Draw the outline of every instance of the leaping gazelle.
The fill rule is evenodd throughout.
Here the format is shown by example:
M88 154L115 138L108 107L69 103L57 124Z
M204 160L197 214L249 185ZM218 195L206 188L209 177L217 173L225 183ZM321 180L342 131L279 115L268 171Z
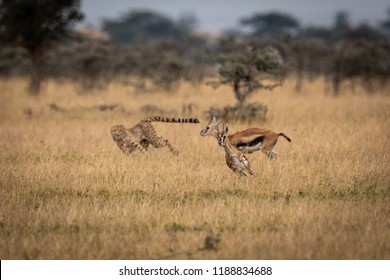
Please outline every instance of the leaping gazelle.
M217 126L218 137L218 141L219 145L225 149L225 157L227 166L235 173L239 176L248 176L245 171L249 172L252 176L254 173L251 168L249 161L243 153L238 150L230 143L228 135L228 125L224 123L222 131L220 134Z
M274 150L274 148L277 142L279 136L283 136L287 141L291 142L291 140L288 136L283 133L276 133L268 129L260 128L250 128L245 130L237 132L228 136L229 142L236 148L243 153L252 153L256 151L260 150L270 158L270 159L278 157L278 153ZM214 115L210 121L206 128L201 131L200 136L212 136L218 140L220 138L218 125L221 120L217 120Z

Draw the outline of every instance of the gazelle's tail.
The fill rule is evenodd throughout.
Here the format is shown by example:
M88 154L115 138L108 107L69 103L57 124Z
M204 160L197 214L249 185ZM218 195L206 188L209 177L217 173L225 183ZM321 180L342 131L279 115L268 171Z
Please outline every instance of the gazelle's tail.
M283 133L279 133L278 136L282 136L289 142L291 142L291 140L288 136Z

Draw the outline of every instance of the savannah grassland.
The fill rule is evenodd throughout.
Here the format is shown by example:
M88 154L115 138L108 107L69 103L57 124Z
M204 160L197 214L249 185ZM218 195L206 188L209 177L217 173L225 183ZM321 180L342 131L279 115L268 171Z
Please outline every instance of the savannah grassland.
M321 80L307 84L300 96L293 92L293 83L289 82L271 92L258 92L249 100L267 103L269 111L266 123L230 123L230 131L234 132L251 126L266 127L286 134L293 140L290 144L281 137L276 147L281 156L278 160L269 160L259 152L248 155L255 172L253 177L239 178L225 166L224 152L211 137L201 138L199 132L209 122L202 112L213 106L221 107L235 102L230 88L212 89L206 86L193 87L184 83L175 94L143 94L116 83L92 95L78 96L72 84L49 82L41 98L35 99L26 95L26 80L11 79L0 81L0 259L390 259L390 96L384 92L367 95L356 89L354 93L347 88L342 96L335 98L325 92L326 88ZM167 148L151 149L144 155L138 152L128 156L122 153L110 137L109 128L115 124L123 124L129 127L150 114L142 113L140 107L151 103L167 111L166 117L200 117L202 124L179 124L155 123L158 133L169 140L180 152L179 156L172 155ZM217 250L203 250L205 237L212 233L221 235ZM94 105L121 104L122 109L107 111L96 110ZM182 104L196 104L191 115L182 113ZM64 109L57 111L48 107L51 102Z

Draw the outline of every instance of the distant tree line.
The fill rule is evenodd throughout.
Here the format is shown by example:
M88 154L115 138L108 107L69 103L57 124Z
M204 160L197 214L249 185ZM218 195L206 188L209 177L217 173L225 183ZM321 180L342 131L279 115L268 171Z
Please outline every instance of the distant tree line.
M185 14L177 21L152 10L132 10L117 19L105 19L102 24L102 30L109 35L107 40L74 32L73 26L84 18L80 10L80 1L18 0L2 0L0 4L0 76L27 75L31 77L30 89L33 94L39 94L41 81L45 79L71 80L79 85L80 93L86 93L94 89L103 87L113 81L120 81L136 88L140 91L152 91L158 89L174 92L182 79L195 84L204 83L213 73L217 78L210 83L214 86L221 84L230 85L239 103L243 103L249 95L258 90L269 90L279 85L287 75L295 77L297 93L302 90L305 80L325 76L332 86L334 94L340 94L343 84L362 85L369 93L380 87L388 86L390 74L390 8L386 19L377 26L362 24L352 27L346 12L338 12L331 27L300 26L299 20L288 14L278 12L256 13L241 20L240 25L247 27L251 32L227 32L216 37L196 32L197 19L193 14ZM274 84L263 84L263 79L274 80Z
M248 40L254 40L256 44L274 45L282 54L291 72L296 78L296 91L300 92L305 78L309 79L324 75L332 85L334 94L339 94L341 85L347 82L353 85L361 85L371 92L377 87L384 87L388 85L390 74L390 23L390 8L387 15L389 17L378 26L374 27L364 23L354 27L350 24L347 13L343 11L339 12L335 15L334 25L330 28L320 27L300 27L299 21L287 14L275 13L258 14L242 20L242 24L249 25L253 31L249 36Z

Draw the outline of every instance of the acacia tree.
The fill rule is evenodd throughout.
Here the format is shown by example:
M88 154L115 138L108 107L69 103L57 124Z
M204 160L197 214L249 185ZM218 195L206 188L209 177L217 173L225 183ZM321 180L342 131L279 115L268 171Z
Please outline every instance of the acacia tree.
M69 36L72 25L83 18L83 14L79 11L80 1L74 0L60 0L56 1L48 0L0 0L0 41L4 43L23 48L27 50L30 61L31 69L30 92L33 95L38 96L41 88L42 74L42 68L44 56L48 49L52 47L54 43L64 39Z
M219 59L220 66L219 73L219 80L210 82L208 83L215 87L223 84L230 85L233 89L236 98L239 104L243 104L251 94L258 90L265 89L270 90L281 84L279 79L284 76L285 70L283 60L278 51L274 48L269 47L261 49L249 48L243 52L236 52L229 54L222 55ZM264 80L275 79L277 80L272 84L268 84L264 83Z
M286 68L282 58L278 50L272 47L258 48L249 47L244 51L238 50L222 55L219 59L220 66L219 73L219 79L215 81L209 81L207 84L215 88L221 85L227 85L231 86L238 102L235 106L224 108L223 117L228 118L234 117L238 120L249 120L254 117L258 117L265 119L267 109L264 104L249 104L246 102L249 96L259 90L271 90L280 85L286 73Z

